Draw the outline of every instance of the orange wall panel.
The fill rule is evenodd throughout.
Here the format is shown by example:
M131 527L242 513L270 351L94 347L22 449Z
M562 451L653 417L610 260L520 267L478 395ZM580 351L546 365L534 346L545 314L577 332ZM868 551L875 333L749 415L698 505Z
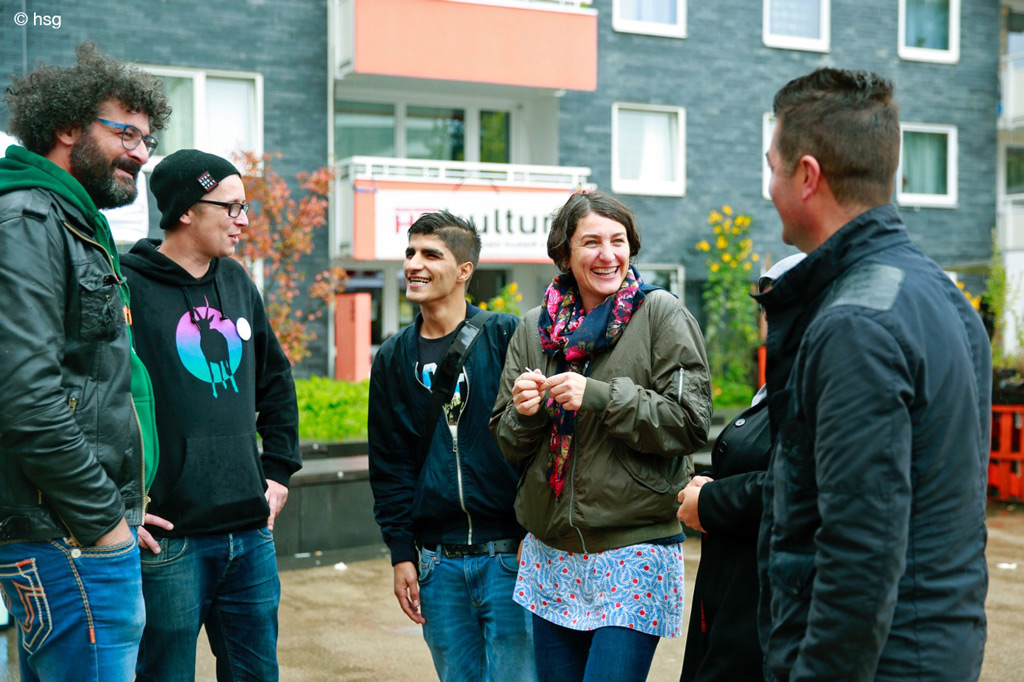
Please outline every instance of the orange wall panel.
M454 2L450 0L355 0L355 72L362 74L506 84L520 86L593 91L596 87L597 67L597 16L593 13L574 13L537 9Z
M371 293L342 293L335 296L335 343L336 347L335 378L346 381L361 381L369 377L370 364L371 316Z

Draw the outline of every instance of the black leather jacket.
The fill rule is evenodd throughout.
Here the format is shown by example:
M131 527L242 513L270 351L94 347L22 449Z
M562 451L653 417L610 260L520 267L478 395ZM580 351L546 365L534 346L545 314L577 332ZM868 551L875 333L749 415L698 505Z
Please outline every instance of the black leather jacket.
M143 456L139 425L130 393L129 336L110 255L94 240L94 231L80 211L62 197L45 189L17 190L0 195L0 299L5 307L0 316L0 541L35 540L69 536L88 546L117 525L123 515L132 526L141 523L143 510Z

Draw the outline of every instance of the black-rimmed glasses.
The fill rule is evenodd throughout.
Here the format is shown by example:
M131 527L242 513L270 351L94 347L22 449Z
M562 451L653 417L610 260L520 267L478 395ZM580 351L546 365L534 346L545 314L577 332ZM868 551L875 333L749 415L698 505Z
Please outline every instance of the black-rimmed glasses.
M131 125L111 121L101 118L97 118L96 121L121 131L121 136L122 146L127 150L133 150L138 147L140 143L144 143L149 154L152 154L156 149L158 145L158 140L150 135L144 135L140 129Z
M243 203L233 202L223 202L199 199L196 203L206 203L226 207L228 211L228 216L232 218L236 218L243 212L247 213L249 209L249 205L247 202Z

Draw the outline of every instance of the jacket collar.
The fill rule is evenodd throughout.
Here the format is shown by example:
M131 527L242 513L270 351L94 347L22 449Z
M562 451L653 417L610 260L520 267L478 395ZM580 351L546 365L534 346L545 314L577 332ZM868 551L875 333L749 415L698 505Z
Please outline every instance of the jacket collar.
M810 253L807 258L781 277L771 290L753 297L769 311L799 306L815 299L831 286L837 277L865 258L898 245L910 242L909 236L895 206L888 204L866 210L842 227L817 249Z

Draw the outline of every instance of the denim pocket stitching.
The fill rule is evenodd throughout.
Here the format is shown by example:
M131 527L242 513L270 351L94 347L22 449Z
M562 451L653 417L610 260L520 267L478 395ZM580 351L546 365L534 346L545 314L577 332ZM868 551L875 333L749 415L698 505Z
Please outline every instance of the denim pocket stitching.
M142 552L140 558L141 564L148 566L161 566L169 564L179 559L186 554L189 543L187 537L175 538L159 538L159 543L161 551L159 555L150 551ZM172 540L180 540L180 546L177 552L172 555L169 548Z
M514 575L518 574L519 564L516 554L508 553L500 553L495 555L501 568ZM510 561L512 565L508 565Z
M78 548L81 552L81 557L86 558L111 558L125 555L131 552L135 548L137 541L134 535L131 539L113 545L105 546L85 546Z
M421 586L429 581L439 560L437 553L424 548L420 550L420 555L418 563L418 582Z
M35 559L20 563L31 563L31 568L17 564L0 564L0 576L16 581L20 578L28 581L28 586L18 585L17 592L25 612L25 620L19 622L21 646L30 654L34 653L48 638L53 628L52 618L45 590L39 577Z

